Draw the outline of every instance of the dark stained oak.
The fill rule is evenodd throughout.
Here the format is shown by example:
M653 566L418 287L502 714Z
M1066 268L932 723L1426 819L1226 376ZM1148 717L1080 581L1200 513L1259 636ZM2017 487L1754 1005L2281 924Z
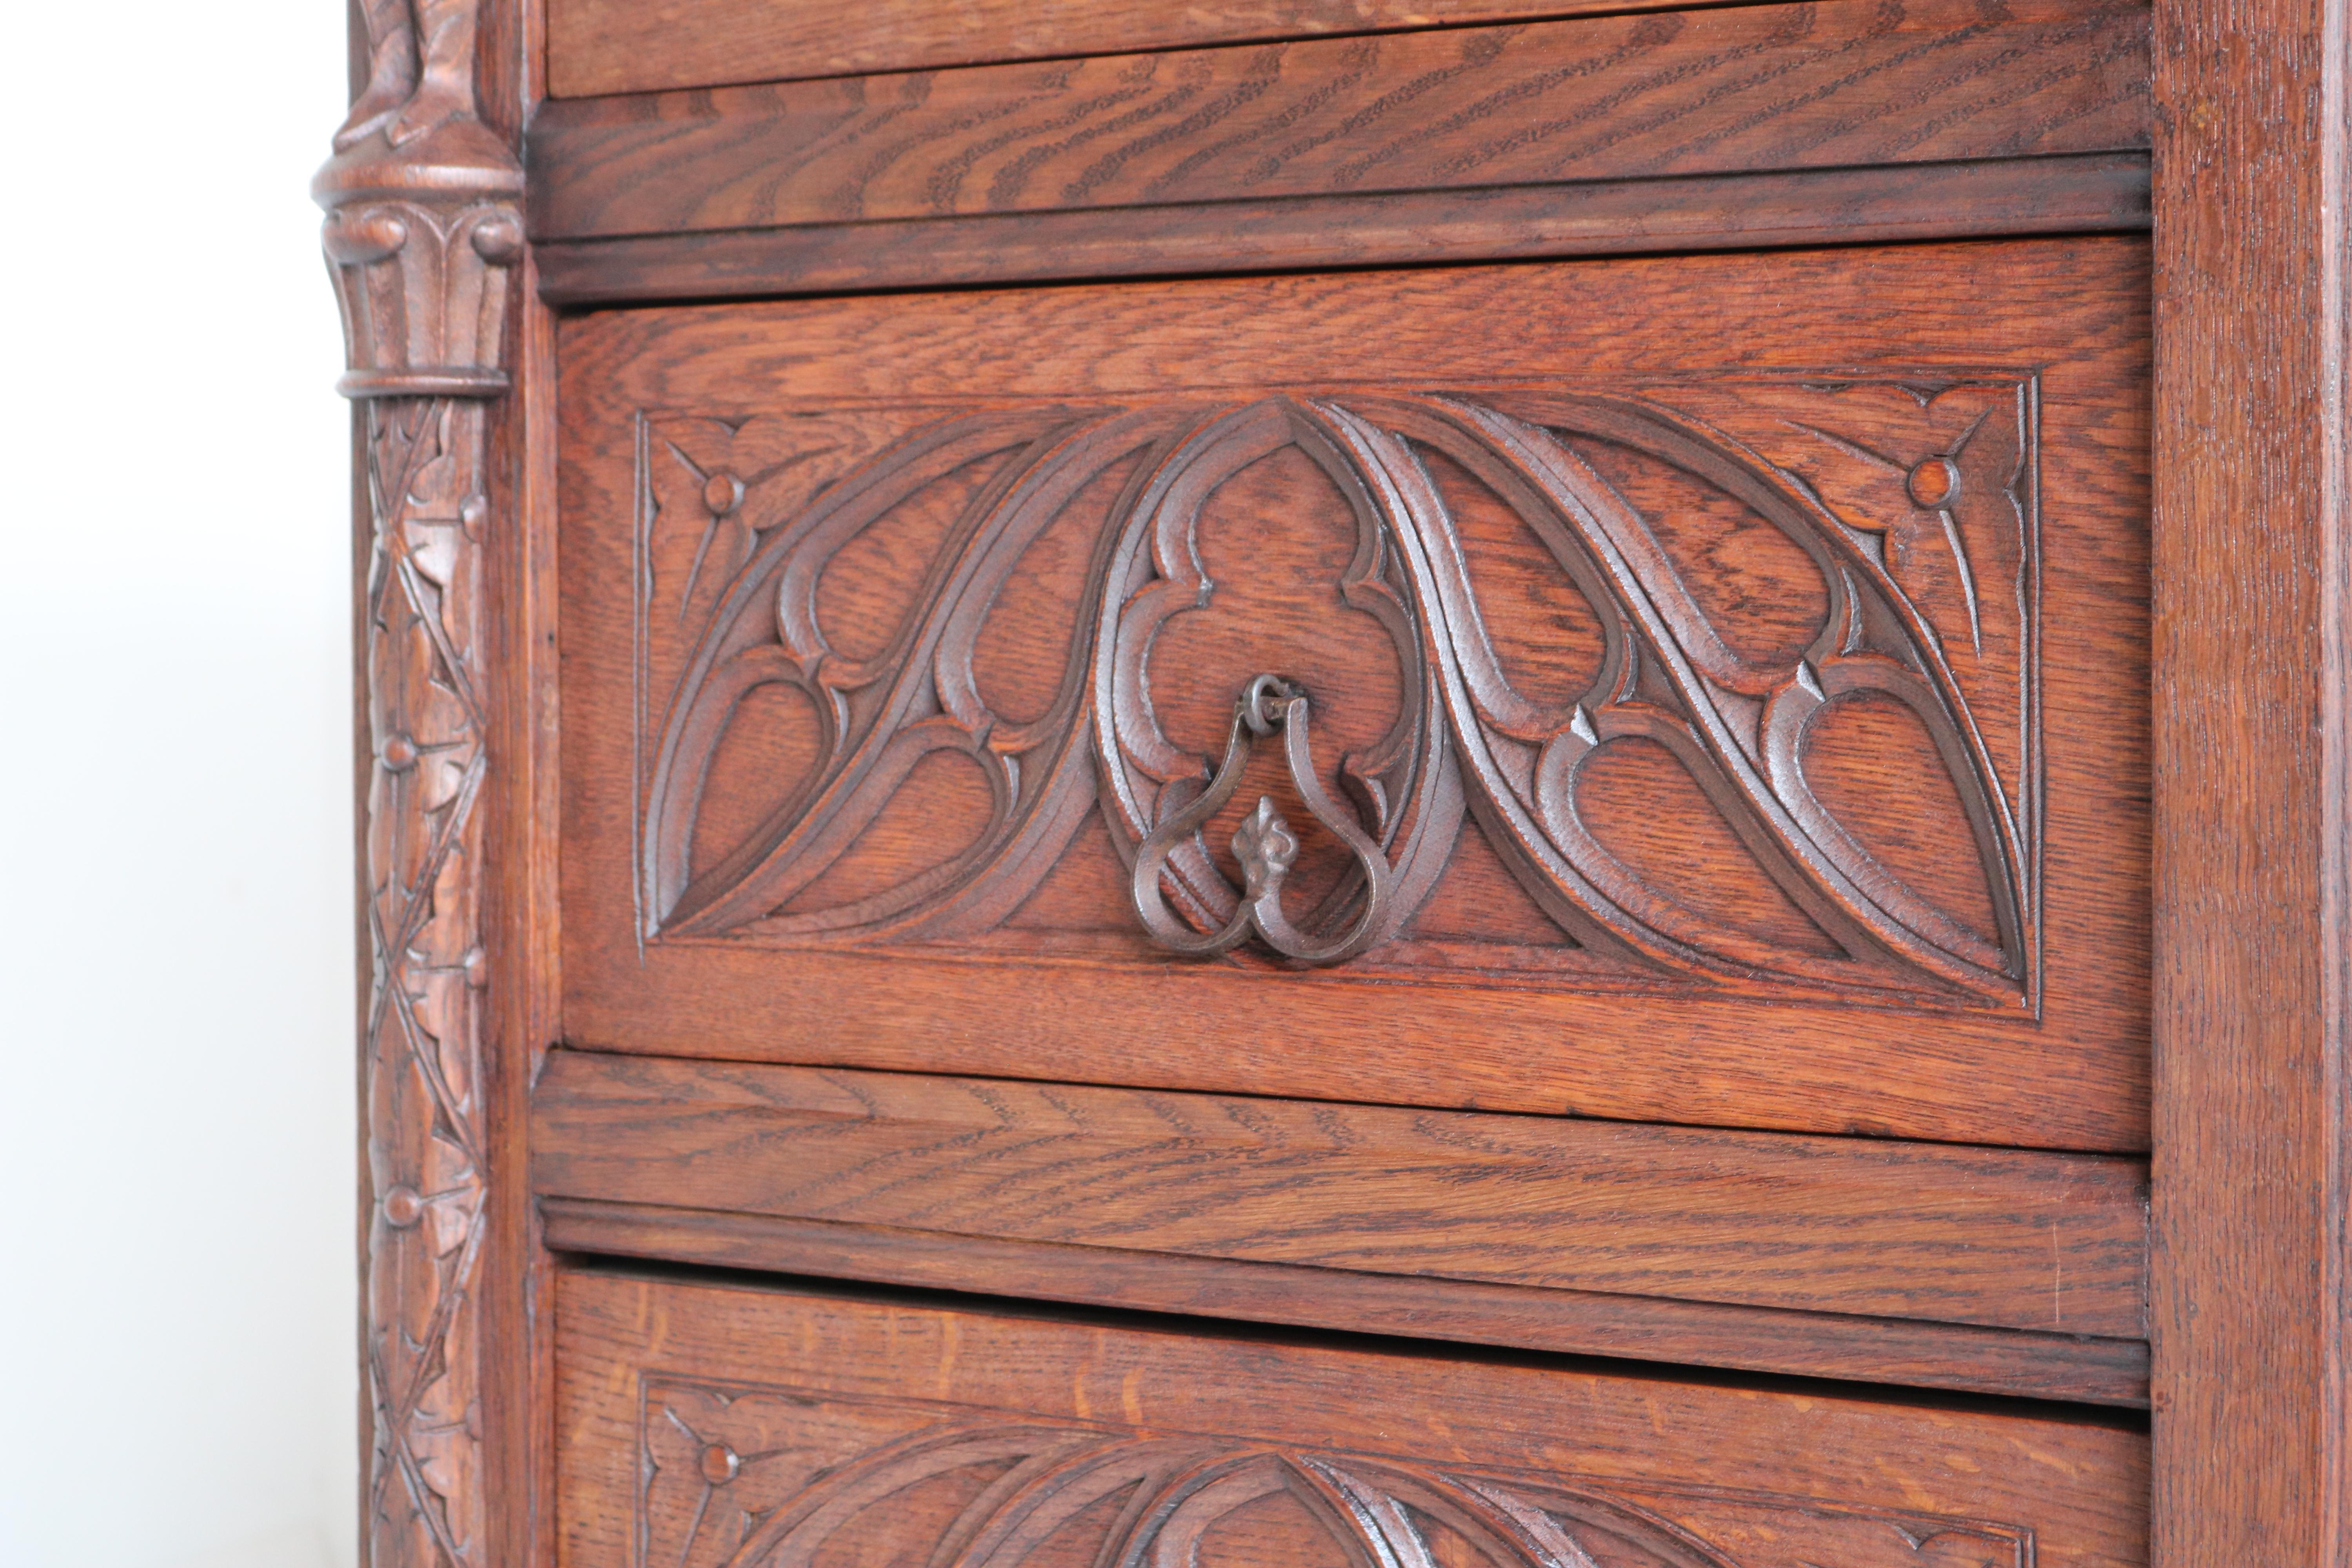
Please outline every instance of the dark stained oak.
M362 814L362 1531L374 1568L1147 1560L1274 1564L2352 1568L2352 607L2345 400L2352 21L2318 0L1873 0L1682 9L1647 0L1243 0L1221 6L1070 0L353 0L353 112L321 186L356 396ZM1080 445L1115 420L1217 423L1223 480L1136 578L1096 569L1151 510L1116 471L1018 518L994 480L1070 479L1050 443L898 498L842 541L801 540L827 488L891 482L925 434L1059 411ZM1215 763L1238 680L1272 664L1308 689L1314 751L1293 775L1264 743L1206 833L1138 889L1123 858ZM1384 914L1331 971L1286 968L1248 924L1225 961L1161 955L1238 910L1245 868L1281 868L1303 943L1321 952L1360 912L1341 815L1396 858ZM713 626L768 673L719 724L681 663ZM1196 549L1212 602L1099 658L1089 637L1133 632ZM1783 726L1776 815L1738 759L1777 703ZM813 742L794 703L838 698L839 755ZM1010 573L957 552L1041 524ZM696 1266L794 1277L792 1293L685 1279ZM1137 1110L1173 1105L1223 1119L1192 1143ZM1797 647L1838 592L1853 635ZM1649 684L1600 679L1612 634Z
M537 1088L531 1185L539 1194L1355 1270L2136 1339L2145 1331L2145 1170L2134 1160L1275 1101L838 1070L675 1061L554 1052Z
M2342 1568L2352 1557L2352 476L2347 463L2347 189L2352 187L2352 43L2342 7L2270 3L2230 5L2197 2L2160 6L2155 505L2156 1222L2159 1240L2153 1297L2157 1552L2167 1565L2258 1561L2288 1568Z
M591 1199L541 1198L547 1246L568 1252L961 1291L1199 1317L1410 1337L1471 1344L2144 1408L2147 1402L2147 1347L2143 1340L2053 1333L1353 1270L1063 1243L1007 1241L957 1233Z
M2149 218L2147 155L2117 153L1496 187L774 226L541 242L537 248L540 294L552 304L574 305L1178 274L1202 274L1838 243L1879 243L2012 235L2146 230Z
M1487 28L550 103L534 118L528 140L530 231L541 241L902 219L1694 176L2134 152L2147 146L2147 7L2105 0L2021 0L1989 12L1971 0L1819 1Z
M2118 1424L2006 1410L1907 1407L1812 1393L1726 1388L1571 1370L1053 1321L898 1303L564 1272L558 1280L560 1532L568 1568L817 1561L919 1562L963 1544L997 1564L1165 1562L1213 1568L1392 1562L1502 1568L1913 1568L1916 1563L2118 1568L2145 1563L2145 1436Z
M566 1037L578 1047L2124 1151L2144 1138L2144 247L2123 239L1854 250L597 313L565 329L563 416ZM1326 792L1373 811L1397 921L1347 963L1314 973L1168 955L1144 933L1123 866L1221 750L1235 691L1268 669L1306 682ZM1262 787L1294 824L1310 816L1270 757L1170 882L1189 920L1223 922L1234 896L1222 847ZM1144 515L1118 487L1181 449L1206 499L1150 573L1122 565ZM1290 906L1311 927L1336 930L1351 894L1334 845L1308 832ZM1919 500L1920 476L1955 465L1958 500ZM1355 510L1340 483L1405 498Z
M887 0L856 7L763 4L755 0L552 0L548 9L550 90L557 98L962 65L988 61L1106 54L1270 39L1532 20L1580 14L1673 8L1673 0L1247 0L1237 3L1120 7L1092 0Z

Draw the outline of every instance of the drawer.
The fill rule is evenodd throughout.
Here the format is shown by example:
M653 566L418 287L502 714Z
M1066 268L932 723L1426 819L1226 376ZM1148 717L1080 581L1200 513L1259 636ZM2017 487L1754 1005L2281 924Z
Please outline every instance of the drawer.
M2147 1437L2128 1426L1998 1409L1882 1404L1804 1391L1609 1375L1582 1365L1464 1360L951 1310L928 1301L855 1299L570 1271L557 1279L558 1525L564 1568L761 1568L791 1563L1088 1563L1524 1565L1543 1568L2075 1568L2146 1563Z
M1148 283L591 312L561 333L563 1032L598 1049L2095 1150L2145 1146L2147 966L2147 248L2122 237Z

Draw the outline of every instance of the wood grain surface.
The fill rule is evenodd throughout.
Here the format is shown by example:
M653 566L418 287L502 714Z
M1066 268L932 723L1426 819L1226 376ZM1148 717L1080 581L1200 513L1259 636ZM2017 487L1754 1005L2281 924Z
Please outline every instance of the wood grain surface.
M816 1561L911 1562L966 1542L998 1563L1194 1563L1215 1568L1393 1561L1520 1568L1599 1561L1618 1568L1915 1568L1918 1563L2118 1568L2145 1563L2146 1436L2121 1425L2008 1410L1940 1408L1604 1374L1586 1368L1421 1356L948 1310L928 1303L793 1294L568 1272L559 1279L561 1535L570 1568Z
M2352 187L2352 47L2342 6L2186 2L2160 7L2156 439L2156 1213L2160 1246L2155 1281L2156 1546L2165 1564L2257 1562L2290 1568L2341 1568L2352 1560L2352 1140L2346 1115L2352 1059L2352 531L2346 440L2347 187Z
M582 543L579 471L556 478L552 320L532 306L514 331L516 396L486 421L488 635L480 648L487 871L467 973L488 981L458 1048L484 1046L478 1148L492 1174L469 1294L424 1327L475 1395L409 1497L470 1531L454 1545L373 1515L379 1560L634 1562L640 1521L678 1563L723 1562L730 1505L802 1498L761 1442L811 1412L1097 1433L1243 1441L1301 1478L1337 1454L1410 1491L1438 1468L1565 1501L1556 1528L1611 1528L1595 1489L1703 1536L1719 1563L2143 1563L2144 1437L2109 1425L1507 1363L1478 1353L1374 1354L898 1307L568 1275L562 1398L551 1405L557 1279L538 1237L574 1249L1501 1346L2129 1404L2139 1395L2139 1342L596 1198L532 1199L520 1172L539 1049L569 1028L623 1046L1610 1114L2116 1150L2148 1147L2145 1037L2157 1039L2154 1302L2158 1561L2343 1568L2352 1516L2347 1119L2347 611L2344 413L2347 41L2342 6L2172 0L2154 10L2155 104L2144 7L1777 6L1778 34L1725 12L1568 21L1580 0L1397 7L1380 0L1276 0L1217 9L893 0L833 15L758 0L481 0L478 112L502 140L541 113L540 184L579 229L526 255L551 301L581 303L2145 227L2157 140L2157 899L2147 897L2144 541L2097 531L2139 506L2147 416L2126 391L2085 427L2063 425L2073 353L2145 376L2145 251L2127 243L1624 263L1683 274L1660 288L1517 292L1333 279L1252 280L1222 314L1196 290L1036 290L1030 307L909 298L897 324L849 303L573 321L562 351L591 380L642 353L647 374L602 410L771 412L808 376L843 401L1320 383L1334 362L1379 384L1467 384L1499 362L1651 373L1682 342L1681 371L1899 364L1908 342L2000 370L2047 366L2051 606L2107 601L2095 649L2050 640L2046 1007L2012 1039L1950 1016L1643 1003L1639 1026L1526 998L1313 982L1315 1027L1209 998L1185 975L1076 995L977 969L908 986L903 965L849 959L783 985L759 964L712 967L625 1005L637 954L612 931L556 948L552 553ZM1204 1562L1337 1563L1351 1546L1258 1496L1201 1539ZM833 1546L903 1561L958 1503L935 1489ZM355 94L370 84L366 28L470 20L467 0L353 4ZM543 64L562 94L617 93L926 68L925 74L541 107ZM1283 334L1322 361L1265 374L1244 365ZM399 1183L362 1178L362 1254ZM1062 309L1108 342L1073 373ZM1511 1556L1441 1533L1444 1568ZM1644 1535L1600 1562L1687 1561ZM1198 46L1322 32L1367 36L1205 51ZM2154 908L2160 958L2150 1010L2143 911ZM420 1265L407 1303L446 1284Z
M1270 39L1417 29L1610 12L1674 8L1674 0L1232 0L1214 5L1111 6L1096 0L892 0L854 8L761 4L754 0L553 0L548 6L550 86L556 98L966 65L986 61L1061 58Z
M2146 153L2121 153L1481 188L777 226L541 242L535 250L541 297L560 306L758 297L818 292L1732 248L2146 230L2149 220L2149 170Z
M604 313L572 321L563 339L566 1037L584 1047L1841 1131L2128 1151L2144 1137L2143 460L2144 248L2130 240L1806 253ZM2032 1000L1982 1017L1861 1005L1734 1006L1668 986L1531 988L1483 961L1440 969L1407 942L1380 974L1274 973L1151 957L1125 923L1110 842L999 952L849 942L820 954L746 930L685 941L636 885L635 780L653 765L662 691L635 689L676 663L635 620L640 508L651 501L685 553L661 568L673 588L692 574L697 518L714 519L711 478L674 489L671 452L702 465L736 442L746 476L789 457L795 430L837 429L845 455L939 399L1245 397L1288 385L1406 390L1510 383L1639 397L1671 380L1685 402L1735 372L1811 398L1824 387L2031 384L2039 531L1974 624L1956 585L1942 645L1983 678L1971 709L2002 751L2042 888ZM1368 744L1397 700L1385 637L1299 598L1321 507L1274 466L1236 505L1297 520L1265 534L1264 567L1244 574L1266 603L1154 677L1181 732L1220 725L1235 686L1276 650L1333 695L1331 752ZM1692 569L1774 627L1812 615L1797 577L1781 586L1762 520L1672 500L1656 514L1678 527L1732 530ZM819 595L852 642L889 635L864 626L928 570L917 521L853 551ZM1968 863L1935 847L1951 816L1884 771L1854 802L1927 887ZM1489 615L1496 637L1567 650L1580 614L1504 553ZM875 890L967 832L953 791L907 797L932 824L911 837L878 818L863 865ZM1714 869L1670 882L1682 897L1739 899L1745 851L1697 805L1685 823L1698 837L1655 852ZM1463 931L1508 915L1514 879L1465 837L1460 862ZM1045 591L1008 615L1008 670L1067 637ZM1922 527L1920 562L1950 558L1945 525L1896 493L1886 526ZM758 781L793 774L753 767L736 810L759 820ZM1648 833L1632 778L1616 821ZM1784 921L1766 898L1738 920Z
M535 1093L532 1178L537 1194L1155 1252L2128 1338L2145 1331L2145 1170L2136 1160L1277 1101L851 1071L666 1060L569 1051L552 1054Z
M1007 1240L949 1232L591 1199L541 1198L546 1244L560 1253L636 1258L1252 1322L1409 1337L1460 1343L2140 1408L2147 1405L2147 1349L2144 1340L2065 1334L1351 1270L1097 1246Z
M1728 8L1167 55L1150 55L546 104L529 133L530 232L540 241L803 225L1734 174L2140 151L2147 145L2147 7L2105 0L2021 0L1989 12L1971 0L1820 0L1814 4Z

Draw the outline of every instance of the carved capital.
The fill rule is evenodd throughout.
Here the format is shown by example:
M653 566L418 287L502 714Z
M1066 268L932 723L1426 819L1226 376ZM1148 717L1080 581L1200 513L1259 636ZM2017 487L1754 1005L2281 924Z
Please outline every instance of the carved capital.
M371 0L366 8L373 77L335 140L336 153L313 180L312 195L327 211L322 239L343 318L349 370L338 384L346 396L497 397L509 384L501 362L509 271L521 254L521 167L513 152L479 121L473 83L476 0Z

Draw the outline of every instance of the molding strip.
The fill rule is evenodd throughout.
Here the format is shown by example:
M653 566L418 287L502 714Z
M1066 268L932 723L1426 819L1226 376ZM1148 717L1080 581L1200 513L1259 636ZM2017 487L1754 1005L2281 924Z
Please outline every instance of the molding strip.
M563 306L879 289L1735 248L1949 239L2006 235L2146 231L2149 223L2150 162L2144 152L2020 159L1153 206L1104 210L820 224L641 237L542 241L536 251L541 298Z

